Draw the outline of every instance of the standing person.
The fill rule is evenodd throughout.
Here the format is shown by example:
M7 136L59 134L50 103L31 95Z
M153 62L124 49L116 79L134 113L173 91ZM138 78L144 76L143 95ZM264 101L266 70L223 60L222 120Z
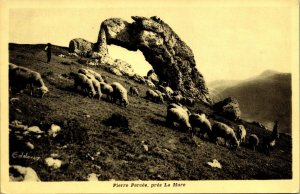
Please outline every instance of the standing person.
M50 63L51 59L51 45L52 44L48 43L45 49L47 53L47 63Z
M278 127L278 120L275 120L273 129L272 133L272 137L276 138L277 140L279 138Z

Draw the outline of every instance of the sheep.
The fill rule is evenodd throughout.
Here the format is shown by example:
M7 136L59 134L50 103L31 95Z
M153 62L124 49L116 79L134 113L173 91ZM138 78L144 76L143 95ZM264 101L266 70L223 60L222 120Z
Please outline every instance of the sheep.
M173 95L174 91L168 86L166 87L165 88L165 92L170 95Z
M45 84L44 83L40 73L37 72L21 66L17 66L12 64L10 64L10 72L9 78L11 87L20 90L24 89L28 85L30 85L30 94L32 97L34 90L34 86L37 87L38 92L41 98L49 91Z
M100 82L101 90L102 94L105 94L107 99L108 100L112 101L110 100L112 100L113 89L111 85L104 82Z
M126 108L129 104L127 95L127 91L121 84L117 82L113 82L111 85L113 89L112 98L112 100L116 103L118 99L121 106L122 104L123 103Z
M172 126L174 126L174 122L179 123L180 127L189 132L191 132L191 128L192 129L190 122L189 124L189 116L186 110L185 111L182 107L178 106L178 107L168 109L167 111L167 115L166 120L167 125Z
M186 105L191 107L192 106L194 105L194 99L187 97L183 97L181 101L182 103Z
M98 99L100 100L102 95L100 82L99 81L95 79L94 75L88 73L88 74L85 75L92 81L94 89L95 89L98 95Z
M209 121L204 113L201 114L192 114L189 116L189 120L192 127L192 137L193 135L193 134L198 135L202 134L205 135L206 133L209 138L211 136L212 128L210 121ZM201 129L199 130L201 131L196 131L197 128Z
M91 74L94 75L94 76L96 79L97 80L100 82L104 82L104 80L101 75L101 74L98 73L90 69L86 70Z
M62 58L65 58L66 56L62 54L57 55Z
M174 103L172 103L168 105L167 109L175 108L179 107L184 109L188 114L190 117L191 113L188 109L188 108L184 106L179 103L178 104Z
M78 71L78 73L81 73L87 75L88 74L92 74L95 78L97 80L100 82L104 82L104 80L100 74L90 69L88 69L80 68Z
M129 88L129 92L131 96L135 96L133 95L139 96L139 92L137 87L132 86Z
M249 144L250 148L252 148L255 152L257 145L258 147L259 142L259 138L256 136L258 135L252 134L249 136Z
M85 75L81 73L77 73L76 75L75 73L74 80L74 88L77 89L79 85L83 91L83 92L87 93L90 98L92 98L96 95L96 91L95 90L91 79L90 79Z
M148 89L146 92L146 99L150 100L157 103L161 103L163 104L164 102L163 100L163 96L159 94L157 94L154 90Z
M233 129L227 125L221 122L219 122L215 121L212 127L211 140L215 141L216 143L217 137L221 137L224 138L225 142L225 146L227 145L227 141L229 141L230 145L230 147L233 147L237 149L239 146L239 142L237 138Z
M180 94L179 94L175 96L174 95L172 101L176 103L181 103L183 98L184 97Z
M85 75L89 73L87 69L81 68L79 70L78 68L78 73L81 73Z
M147 86L154 88L156 87L154 83L151 81L147 79L145 79L145 82Z
M238 125L237 133L237 137L240 143L245 143L246 133L247 133L245 127L242 125Z

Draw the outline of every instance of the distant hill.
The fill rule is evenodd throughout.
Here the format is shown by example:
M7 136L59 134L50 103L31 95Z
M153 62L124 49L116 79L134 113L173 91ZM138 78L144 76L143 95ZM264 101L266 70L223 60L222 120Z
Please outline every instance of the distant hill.
M274 120L279 120L279 126L280 132L287 133L291 133L291 73L280 73L272 70L268 70L259 75L246 80L239 81L235 80L225 81L216 81L208 84L214 101L216 102L230 96L236 98L239 103L243 118L249 121L258 121L265 125L267 128L272 129Z

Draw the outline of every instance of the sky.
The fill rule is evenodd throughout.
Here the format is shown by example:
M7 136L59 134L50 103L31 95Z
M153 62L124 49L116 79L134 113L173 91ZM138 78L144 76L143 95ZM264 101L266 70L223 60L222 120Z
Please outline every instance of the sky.
M146 3L142 1L129 1L134 3L123 4L111 3L99 3L86 6L71 6L63 7L58 5L49 7L41 6L31 6L11 8L9 12L9 42L32 44L49 42L62 46L68 46L70 40L76 38L82 38L96 43L101 22L108 18L122 18L132 23L131 17L136 15L148 17L157 16L167 23L192 50L194 54L198 70L202 73L206 81L234 79L246 79L259 74L268 69L284 72L291 72L293 42L292 35L294 27L290 4L285 1L254 1L250 4L244 3L250 1L216 1L192 1L163 1L167 3ZM109 52L113 58L119 58L125 60L134 67L135 71L143 75L151 68L140 51L133 52L117 46L109 46ZM272 2L269 4L262 4L258 2Z

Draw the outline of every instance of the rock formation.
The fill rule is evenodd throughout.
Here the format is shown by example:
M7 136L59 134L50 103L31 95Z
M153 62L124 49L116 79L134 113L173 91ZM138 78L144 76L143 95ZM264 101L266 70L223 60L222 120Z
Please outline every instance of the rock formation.
M212 102L202 74L197 70L194 56L192 51L167 24L157 17L146 18L144 17L133 16L132 18L135 22L131 23L119 18L111 18L102 22L99 33L97 43L93 44L81 39L75 39L70 42L70 51L77 51L77 49L88 52L91 48L99 54L99 62L102 64L108 64L112 65L114 61L109 55L107 45L112 44L123 47L129 50L134 51L140 50L143 54L145 58L152 66L161 83L166 82L174 90L178 90L185 94L185 96L195 97L204 102L211 104Z
M69 44L69 50L72 54L73 53L81 54L81 52L86 52L86 53L93 50L94 44L88 41L81 38L74 38L76 39L72 39Z
M186 95L199 98L203 101L208 103L212 102L209 96L208 90L205 84L203 77L197 69L192 50L187 46L169 26L157 17L146 18L144 17L133 16L134 23L129 23L126 21L119 18L114 18L108 19L102 22L98 37L98 40L94 47L94 51L99 52L101 56L100 62L105 62L109 56L107 45L114 44L133 51L139 50L144 54L145 58L152 66L160 81L163 82L167 82L172 89L181 91Z
M239 105L236 99L229 97L221 101L214 104L214 109L223 115L230 119L235 120L240 119L241 115L241 112L239 108Z

